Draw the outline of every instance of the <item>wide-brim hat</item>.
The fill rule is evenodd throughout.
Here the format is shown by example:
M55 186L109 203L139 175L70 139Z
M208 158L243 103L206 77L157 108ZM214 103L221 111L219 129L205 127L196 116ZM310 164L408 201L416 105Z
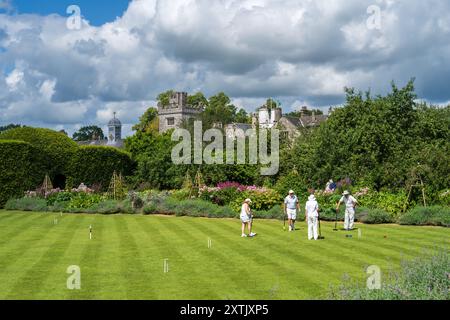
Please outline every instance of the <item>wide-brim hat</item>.
M252 203L251 199L247 198L244 202L248 203Z
M289 194L294 194L295 193L292 189L291 191L290 189Z
M343 195L346 196L346 195L350 195L350 192L346 190L347 191L344 191Z

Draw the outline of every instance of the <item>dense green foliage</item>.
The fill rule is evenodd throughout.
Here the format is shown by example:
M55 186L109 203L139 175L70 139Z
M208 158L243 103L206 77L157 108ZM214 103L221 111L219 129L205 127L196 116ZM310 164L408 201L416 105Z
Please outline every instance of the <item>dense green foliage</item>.
M21 127L21 125L15 124L11 124L4 126L0 126L0 132L6 131L12 129Z
M392 84L392 92L385 96L372 97L369 92L365 95L352 89L347 89L347 102L345 106L334 111L327 121L316 130L307 134L303 134L283 157L281 176L287 175L295 167L306 184L312 187L322 187L331 177L336 180L348 177L358 185L380 190L386 188L390 190L406 189L407 185L414 183L414 178L421 177L427 187L429 197L450 185L450 107L440 109L416 104L413 84L411 80L402 90Z
M133 126L132 129L136 131L140 131L144 132L149 131L158 131L159 127L156 125L160 122L158 122L158 112L156 108L150 107L145 112L139 119L139 123Z
M78 131L73 134L73 139L76 141L83 141L100 140L104 140L105 138L103 131L100 127L96 126L85 126L81 128Z
M381 284L381 289L377 290L371 290L362 285L357 282L352 282L347 280L342 285L331 290L329 298L335 300L439 300L450 300L450 279L449 275L450 265L450 256L447 250L438 253L430 257L427 256L403 262L401 271L397 272L391 272Z
M68 171L68 165L78 147L76 143L64 134L49 129L25 127L16 128L0 133L0 140L21 140L29 143L34 147L38 149L43 156L42 162L50 176L52 181L56 175L67 175Z
M134 166L129 154L118 149L110 147L89 146L85 146L77 149L70 161L69 166L70 177L68 183L70 186L77 186L81 183L88 185L99 184L101 185L100 189L106 191L110 182L114 171L125 176L129 175L132 173Z
M429 225L450 227L450 207L435 206L430 207L418 207L414 208L410 211L399 217L399 223L405 225Z
M39 150L35 148L30 144L25 142L19 141L0 140L0 208L4 205L8 199L23 196L24 191L38 187L43 180L46 173L46 169L42 164L42 156Z

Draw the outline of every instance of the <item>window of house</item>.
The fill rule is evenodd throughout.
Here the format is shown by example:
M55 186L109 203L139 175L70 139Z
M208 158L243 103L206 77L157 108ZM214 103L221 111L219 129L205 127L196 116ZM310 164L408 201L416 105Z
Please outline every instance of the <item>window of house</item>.
M167 125L171 126L175 125L175 119L173 118L167 118Z

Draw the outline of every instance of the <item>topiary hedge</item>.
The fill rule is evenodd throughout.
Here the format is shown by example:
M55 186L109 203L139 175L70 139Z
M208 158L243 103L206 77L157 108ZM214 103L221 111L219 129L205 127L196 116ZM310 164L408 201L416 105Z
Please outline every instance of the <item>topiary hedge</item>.
M34 189L43 181L46 171L43 161L41 152L30 144L23 141L0 140L0 207L3 207L7 200L11 198L23 196L23 192L27 190Z
M112 147L96 146L86 146L78 148L69 163L69 173L68 183L73 186L77 186L81 183L88 185L100 184L103 191L107 190L114 171L120 173L124 176L130 175L134 168L134 163L130 156L127 152Z
M27 142L40 151L44 156L42 160L47 169L47 171L52 179L53 180L56 175L67 175L67 167L71 158L79 146L74 141L64 134L49 129L26 127L21 127L8 130L4 132L0 133L0 140L18 140Z

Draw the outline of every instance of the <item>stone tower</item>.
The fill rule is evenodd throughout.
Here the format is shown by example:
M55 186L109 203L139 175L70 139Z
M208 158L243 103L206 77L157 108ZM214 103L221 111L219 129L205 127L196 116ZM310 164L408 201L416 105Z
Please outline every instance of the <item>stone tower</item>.
M183 121L196 118L198 117L202 110L197 109L190 106L187 103L188 94L185 92L175 92L170 96L168 105L163 105L159 102L158 107L159 129L160 134L171 129L179 128Z

